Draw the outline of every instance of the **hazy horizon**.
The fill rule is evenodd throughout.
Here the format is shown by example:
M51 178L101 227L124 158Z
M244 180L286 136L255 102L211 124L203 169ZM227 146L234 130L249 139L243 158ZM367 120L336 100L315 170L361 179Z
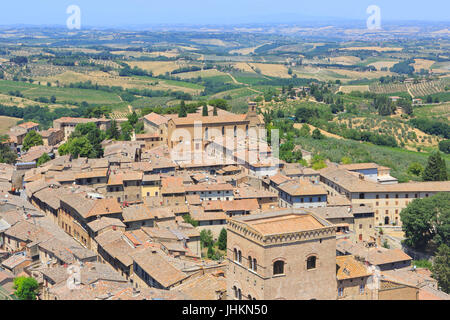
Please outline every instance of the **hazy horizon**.
M179 0L171 0L163 2L156 2L145 0L111 1L101 0L91 1L83 0L43 0L38 2L34 1L20 1L4 3L0 12L0 26L17 25L42 26L64 26L69 15L65 12L69 5L78 5L81 10L81 22L83 27L102 27L106 28L117 27L139 27L165 25L233 25L256 24L278 24L283 23L292 24L353 21L358 22L354 28L364 27L364 21L370 16L365 11L370 4L380 6L382 22L431 22L444 23L450 21L450 2L445 2L441 0L430 0L426 2L415 0L408 1L376 0L346 0L338 2L330 0L306 1L280 0L276 2L265 0L216 1L193 0L188 2Z

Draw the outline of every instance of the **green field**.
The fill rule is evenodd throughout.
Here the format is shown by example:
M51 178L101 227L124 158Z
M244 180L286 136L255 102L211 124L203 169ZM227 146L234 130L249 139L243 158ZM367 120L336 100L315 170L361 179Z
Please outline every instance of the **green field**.
M7 92L19 90L27 99L35 99L40 97L44 97L50 99L51 95L56 97L57 102L65 101L70 102L76 102L80 103L84 101L90 104L113 104L120 103L121 99L117 95L113 93L96 90L83 89L50 87L39 85L22 82L18 82L5 80L0 80L0 93L9 94Z
M409 151L404 149L379 146L367 143L341 139L327 138L323 140L316 140L309 137L301 137L296 139L296 144L301 145L303 149L320 155L334 162L341 162L342 157L349 157L353 163L368 162L374 162L380 165L390 167L392 176L396 177L401 183L410 180L419 180L421 178L408 174L407 170L409 165L414 162L418 162L425 168L429 154L424 152L419 152ZM450 174L450 155L443 155L447 165L447 169Z

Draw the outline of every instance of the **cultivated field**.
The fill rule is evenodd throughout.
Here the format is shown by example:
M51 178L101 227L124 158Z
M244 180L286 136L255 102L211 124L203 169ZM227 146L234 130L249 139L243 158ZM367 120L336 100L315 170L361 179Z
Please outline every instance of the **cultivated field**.
M414 62L413 66L416 72L418 72L422 70L422 69L426 70L430 70L432 65L436 62L432 60L420 59L415 59L415 64Z
M0 134L6 134L9 130L12 127L19 121L23 119L17 118L4 116L0 116Z
M403 50L403 48L395 47L387 47L371 46L368 46L364 47L350 47L342 48L339 50L344 50L355 51L364 50L382 52L394 51L398 51L398 52Z
M164 74L167 72L171 72L181 67L185 67L189 65L188 64L184 62L168 61L134 61L132 62L127 62L128 65L132 68L136 66L137 67L144 70L153 72L154 75L159 75Z
M47 82L56 83L57 80L61 84L67 85L71 83L91 81L94 84L109 86L119 86L125 89L134 88L141 89L164 90L182 91L193 94L198 94L202 87L197 85L188 83L145 77L122 77L116 76L100 71L96 71L85 74L70 71L50 77L43 77L37 78L37 80Z
M175 75L173 75L182 79L190 79L200 77L204 78L227 75L226 74L226 73L219 71L216 69L209 69L205 70L196 71L180 73Z
M339 89L340 92L349 93L353 91L356 91L365 92L369 91L369 86L367 85L349 85L347 86L341 86Z
M334 57L330 58L330 62L336 64L350 65L354 65L362 61L361 60L359 57L351 56L341 56L337 57Z
M254 63L249 63L250 66L254 68L255 71L259 69L263 75L271 76L272 77L287 78L291 78L291 77L288 73L288 69L285 65L277 64Z
M374 117L368 118L358 117L358 118L335 120L339 123L345 123L348 127L351 120L351 128L356 129L375 132L376 133L392 136L396 139L398 144L404 143L406 149L415 150L417 146L428 147L433 147L437 145L440 140L438 137L427 134L420 130L411 126L408 124L400 120L393 117L389 118Z
M373 66L378 70L381 70L383 68L388 68L388 70L399 61L397 60L393 61L379 61L368 64L368 65Z

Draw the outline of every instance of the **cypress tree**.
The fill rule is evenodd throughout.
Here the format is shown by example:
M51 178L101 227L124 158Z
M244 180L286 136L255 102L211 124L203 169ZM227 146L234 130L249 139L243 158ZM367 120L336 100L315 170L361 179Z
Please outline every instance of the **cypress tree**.
M439 153L438 151L433 153L429 156L427 165L423 173L422 177L424 181L446 181L447 179L447 172L445 160L441 157L440 152Z

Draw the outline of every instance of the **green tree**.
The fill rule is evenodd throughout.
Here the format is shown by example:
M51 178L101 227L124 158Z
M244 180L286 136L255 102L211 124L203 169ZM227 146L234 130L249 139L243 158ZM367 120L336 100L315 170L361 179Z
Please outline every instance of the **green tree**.
M144 131L144 125L143 121L138 121L134 127L135 132L136 134L140 134L144 133L145 129Z
M129 141L131 140L131 136L133 131L133 127L131 125L128 121L121 123L121 133L120 140L125 141Z
M37 161L37 165L38 167L43 164L51 160L51 159L47 153L44 153Z
M39 284L38 283L34 278L28 277L18 277L14 279L14 284L13 288L16 289L15 294L19 299L24 300L36 300L36 297L38 293Z
M345 157L345 156L341 158L341 163L344 164L351 164L352 162L351 158L347 157Z
M432 267L431 269L433 278L437 280L439 285L440 289L450 295L450 248L447 244L442 244L438 249L434 258Z
M421 176L423 172L424 168L423 167L420 163L416 162L412 162L409 166L407 170L407 172L416 176Z
M226 250L227 246L227 232L225 228L222 228L222 229L219 235L218 242L218 248L221 250Z
M450 140L443 140L439 142L439 149L442 153L443 152L447 154L450 154Z
M217 116L218 115L217 108L215 105L213 111L213 116Z
M228 102L224 99L215 99L208 101L208 104L212 106L214 106L220 109L224 110L228 110Z
M211 230L209 230L203 229L200 233L200 240L203 248L208 247L213 245L213 236Z
M191 216L189 215L191 214L186 214L182 216L184 221L187 223L191 224L192 226L197 227L198 225L198 221L193 220Z
M207 256L209 259L213 259L215 255L215 252L211 244L210 246L209 244L207 252Z
M202 116L208 116L208 109L207 105L203 105L202 112Z
M429 156L427 165L423 173L422 177L424 181L446 181L447 179L447 172L445 160L442 158L440 152L436 151Z
M129 114L127 118L128 118L128 122L134 127L137 122L138 122L139 118L135 111L134 111L130 114Z
M0 135L0 163L6 163L11 164L15 163L15 162L17 158L17 153L12 150L5 142L9 140L9 136L7 135Z
M95 151L92 145L86 136L81 136L83 137L72 138L67 142L59 147L58 151L60 155L70 154L74 158L82 157L95 158Z
M111 125L111 127L107 129L106 134L106 138L108 139L119 140L120 138L120 133L116 120L112 120Z
M102 131L93 123L87 123L85 124L78 124L73 132L70 137L75 138L86 137L90 143L93 149L92 154L88 157L93 158L99 158L103 156L103 149L101 143L104 139L106 134Z
M305 123L304 123L299 131L300 136L304 137L308 137L310 135L310 131L311 131L309 126Z
M31 147L41 145L43 145L43 140L41 135L36 132L37 131L31 130L33 131L28 132L23 141L23 149L26 151L28 151Z
M186 107L185 102L186 101L182 100L180 105L179 110L178 116L181 117L187 117L187 111Z
M434 196L422 199L414 199L406 208L401 211L400 216L402 223L402 228L405 233L405 243L409 246L420 249L425 249L432 251L442 244L449 244L450 236L450 193L439 193Z
M316 128L312 133L312 138L315 139L319 140L324 139L324 137L322 133L321 133L319 129Z
M319 155L315 155L312 159L311 161L312 167L315 170L319 170L327 167L326 163L325 162L323 157Z

